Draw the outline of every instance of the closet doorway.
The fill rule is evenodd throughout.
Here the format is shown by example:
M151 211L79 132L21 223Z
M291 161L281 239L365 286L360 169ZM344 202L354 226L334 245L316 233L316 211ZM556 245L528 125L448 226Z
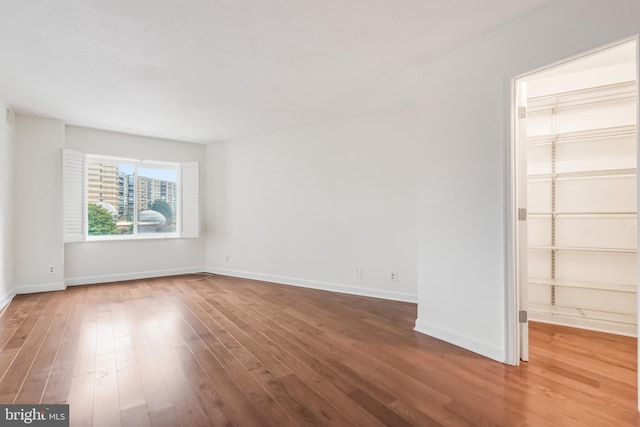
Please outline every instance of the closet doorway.
M513 209L517 215L511 224L514 231L515 290L514 297L519 309L512 324L517 324L517 360L528 360L528 320L637 337L638 232L637 222L638 200L638 135L637 38L517 78L514 82L515 91L513 158Z

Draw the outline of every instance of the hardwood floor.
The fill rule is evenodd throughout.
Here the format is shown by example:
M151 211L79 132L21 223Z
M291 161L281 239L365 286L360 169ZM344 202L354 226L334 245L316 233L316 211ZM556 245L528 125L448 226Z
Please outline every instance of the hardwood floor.
M207 278L193 275L68 288L64 291L16 296L0 318L0 403L70 403L71 426L316 426L321 425L386 426L609 426L640 425L636 402L636 339L532 323L530 327L531 361L518 367L507 366L413 331L416 314L415 305L218 276Z

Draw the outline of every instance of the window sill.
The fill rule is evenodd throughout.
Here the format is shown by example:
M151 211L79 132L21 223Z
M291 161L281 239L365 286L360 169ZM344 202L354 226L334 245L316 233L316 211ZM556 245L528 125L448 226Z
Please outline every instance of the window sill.
M162 234L156 234L120 235L91 236L87 236L83 242L102 242L109 241L107 242L120 241L145 240L157 240L178 239L182 237L177 233L164 233Z

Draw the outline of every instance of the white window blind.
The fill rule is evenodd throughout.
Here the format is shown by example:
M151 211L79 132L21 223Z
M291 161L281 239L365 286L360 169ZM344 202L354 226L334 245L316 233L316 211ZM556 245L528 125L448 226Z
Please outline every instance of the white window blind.
M85 157L84 153L67 149L62 149L63 189L63 242L78 242L84 240L85 232L85 167Z
M186 238L197 238L199 234L199 166L198 162L185 162L181 164L181 195L182 199L180 216L181 222L180 236Z

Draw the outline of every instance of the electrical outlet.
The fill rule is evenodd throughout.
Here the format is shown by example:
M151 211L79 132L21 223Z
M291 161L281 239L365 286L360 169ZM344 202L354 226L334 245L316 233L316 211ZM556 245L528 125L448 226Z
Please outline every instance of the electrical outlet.
M398 281L398 273L396 272L391 272L390 275L390 281L394 282Z
M228 264L230 261L230 256L227 255L225 259Z
M363 278L363 269L359 268L360 269L356 269L356 278L361 279Z
M53 266L49 266L48 273L51 274L55 274L56 270L55 266L51 265Z

